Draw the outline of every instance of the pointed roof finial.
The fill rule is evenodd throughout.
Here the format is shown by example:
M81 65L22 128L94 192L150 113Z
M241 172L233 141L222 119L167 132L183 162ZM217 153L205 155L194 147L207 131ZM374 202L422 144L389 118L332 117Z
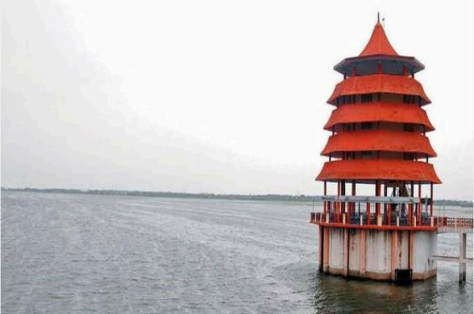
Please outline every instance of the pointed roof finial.
M380 23L380 12L378 12L377 15L377 23Z
M391 45L386 35L383 27L380 22L380 18L378 13L378 22L375 26L370 39L366 46L360 55L360 56L379 55L389 55L394 56L398 55Z

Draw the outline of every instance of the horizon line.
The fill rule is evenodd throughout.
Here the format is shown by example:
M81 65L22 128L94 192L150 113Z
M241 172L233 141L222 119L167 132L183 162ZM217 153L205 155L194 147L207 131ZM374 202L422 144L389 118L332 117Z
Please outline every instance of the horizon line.
M140 193L153 194L157 194L156 196L167 194L169 196L194 196L225 197L238 197L242 198L257 197L263 198L264 197L274 197L281 198L285 197L298 198L302 200L308 200L308 198L313 198L310 200L319 200L323 195L292 194L277 194L273 193L261 194L250 194L228 193L200 192L179 192L167 191L145 190L133 190L111 189L102 189L68 188L34 188L30 187L16 188L12 188L1 186L1 191L20 191L57 192L76 192L84 194L97 194L95 192L103 192L107 195L112 195L118 192L125 193L131 195ZM454 202L473 204L473 200L455 199L435 199L435 201Z

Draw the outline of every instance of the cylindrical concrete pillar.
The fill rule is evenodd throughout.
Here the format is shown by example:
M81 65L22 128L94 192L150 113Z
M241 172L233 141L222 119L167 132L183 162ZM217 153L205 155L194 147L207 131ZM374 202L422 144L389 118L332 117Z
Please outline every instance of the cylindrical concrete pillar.
M324 233L323 238L324 236L324 242L323 247L324 245L323 252L323 272L327 273L329 270L329 228L324 228Z
M459 281L461 282L466 281L466 261L465 263L466 256L466 252L467 234L465 233L460 233L459 260Z
M362 229L360 231L360 243L359 262L359 271L360 277L364 278L365 277L366 267L366 230Z
M395 272L397 268L397 255L398 247L397 249L398 239L398 232L394 230L394 231L391 232L391 276L392 280L395 280Z

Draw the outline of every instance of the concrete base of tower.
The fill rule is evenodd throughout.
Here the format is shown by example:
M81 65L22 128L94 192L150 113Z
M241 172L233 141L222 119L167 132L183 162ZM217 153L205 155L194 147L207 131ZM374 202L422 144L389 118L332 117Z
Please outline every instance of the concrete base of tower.
M328 274L371 279L376 280L397 280L397 270L412 270L412 280L424 280L436 276L437 271L436 263L432 258L437 248L437 239L436 232L418 231L378 230L337 228L320 226L321 230L319 261L323 272Z

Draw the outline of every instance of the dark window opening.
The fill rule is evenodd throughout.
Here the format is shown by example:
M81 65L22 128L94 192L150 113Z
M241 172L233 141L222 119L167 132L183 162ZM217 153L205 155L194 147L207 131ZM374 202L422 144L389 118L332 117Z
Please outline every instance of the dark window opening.
M353 131L354 129L353 130L353 125L351 124L344 124L343 126L343 130L346 131Z
M355 159L355 152L345 152L345 159Z
M419 101L420 97L411 95L403 95L403 103L410 104L414 104L419 103Z
M364 130L371 130L372 128L372 122L365 122L361 124L361 129Z
M347 95L349 96L344 96L345 100L345 103L350 104L355 103L356 101L356 96L354 95Z
M415 154L413 153L403 153L403 159L406 160L414 160L415 158Z
M373 95L371 94L363 94L365 95L361 95L361 102L364 103L372 102L373 100Z

